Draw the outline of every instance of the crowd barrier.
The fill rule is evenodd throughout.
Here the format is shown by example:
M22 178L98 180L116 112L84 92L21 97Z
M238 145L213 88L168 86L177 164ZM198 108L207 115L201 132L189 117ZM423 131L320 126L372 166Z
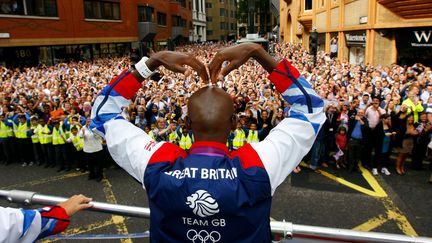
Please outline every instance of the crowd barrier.
M270 221L272 233L283 242L297 242L301 243L312 242L378 242L401 243L405 242L426 243L432 243L432 238L374 232L365 232L343 229L294 224L289 222L281 221ZM40 194L34 192L17 190L0 190L0 197L12 203L18 203L28 205L34 204L41 205L55 205L68 199L67 198ZM146 218L150 218L150 210L146 208L131 206L112 204L93 201L93 207L87 210L104 213L133 217Z

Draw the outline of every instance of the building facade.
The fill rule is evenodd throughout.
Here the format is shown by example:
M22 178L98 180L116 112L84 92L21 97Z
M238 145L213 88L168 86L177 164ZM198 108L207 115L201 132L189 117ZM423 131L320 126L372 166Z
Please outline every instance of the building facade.
M170 39L176 42L188 41L192 22L192 5L191 0L163 1L151 0L22 0L11 1L6 0L0 0L0 65L12 66L35 65L42 63L49 65L72 59L77 60L83 60L101 57L128 55L132 48L141 48L145 46L153 48L164 48Z
M334 45L332 50L337 52L338 58L354 64L359 64L388 65L394 63L411 65L417 62L432 66L432 11L432 2L428 0L299 0L280 0L281 16L280 14L281 38L284 42L302 43L305 47L309 47L309 32L315 27L318 33L319 49L330 53L331 41Z
M205 0L193 0L192 5L193 5L192 10L192 16L193 32L191 36L190 37L191 42L204 42L207 40L206 35L207 30L206 25L206 15Z
M207 41L224 41L235 40L237 35L237 30L236 7L236 0L206 0L206 6L207 28Z
M279 14L279 0L237 0L238 26L238 36L244 37L248 34L253 34L257 33L261 36L265 36L269 39L273 37L273 29L275 29L278 24Z

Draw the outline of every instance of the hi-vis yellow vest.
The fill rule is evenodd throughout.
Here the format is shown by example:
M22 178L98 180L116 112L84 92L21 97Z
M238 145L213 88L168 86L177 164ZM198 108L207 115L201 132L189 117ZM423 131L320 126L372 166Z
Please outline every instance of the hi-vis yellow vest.
M249 130L248 137L247 135L246 141L249 143L259 142L258 131L254 130L256 131Z
M65 144L65 142L61 135L65 136L65 132L64 134L62 127L60 125L59 129L58 129L54 127L52 133L52 141L53 145L60 145Z
M234 133L235 133L235 135L233 139L233 146L236 150L237 149L243 146L245 142L245 132L241 129L236 129Z
M154 140L155 140L155 137L153 131L151 131L147 134Z
M77 151L81 151L83 149L84 145L84 141L81 137L77 135L75 137L71 132L70 137L70 138L73 144Z
M29 138L27 136L27 131L28 133L29 129L27 122L26 122L22 124L21 123L18 125L14 124L14 129L15 137L21 139Z
M179 145L182 149L187 150L191 148L193 142L193 138L191 138L191 136L189 134L185 136L182 133L179 143Z
M50 133L50 129L49 129L48 125L43 126L43 128L41 125L37 125L39 126L38 132L38 136L40 144L45 145L43 144L48 144L52 143L52 134L48 134Z
M169 142L174 143L176 143L178 138L178 135L176 131L172 131L169 135Z
M32 141L32 143L39 143L39 133L38 129L42 128L41 127L40 125L36 126L31 126L31 128L33 131L33 133L31 137Z
M14 136L13 131L13 129L5 124L3 121L0 121L0 138L7 138L12 137Z

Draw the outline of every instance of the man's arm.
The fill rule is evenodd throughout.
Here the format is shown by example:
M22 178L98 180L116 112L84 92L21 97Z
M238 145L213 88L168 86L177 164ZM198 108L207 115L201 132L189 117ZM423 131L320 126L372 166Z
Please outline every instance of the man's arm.
M92 206L89 202L92 200L82 195L76 195L57 206L46 207L35 210L30 210L11 208L4 208L0 207L0 242L31 242L55 234L62 232L69 224L69 217L81 210Z
M288 61L284 60L274 69L269 78L285 100L291 104L291 109L288 117L284 119L274 128L270 132L264 141L256 144L251 144L261 159L265 167L270 178L272 193L285 179L298 164L311 148L320 129L326 118L323 110L324 102L316 93L311 86Z
M274 194L276 187L280 185L311 148L320 129L326 118L323 110L324 102L316 93L311 86L289 62L284 60L278 64L262 47L256 44L241 44L223 50L216 54L215 58L209 66L211 79L214 83L221 75L225 75L245 62L251 57L258 61L270 74L269 78L286 101L292 105L289 116L280 122L279 125L272 129L270 133L264 141L250 145L256 151L269 175L272 191ZM223 69L219 71L223 61L231 62Z
M142 183L144 180L144 173L148 162L153 155L165 142L156 143L142 130L126 120L121 114L124 107L128 107L136 93L141 87L141 83L144 79L144 74L153 71L161 65L172 71L184 73L187 69L182 65L188 65L198 72L200 76L204 81L208 80L206 69L204 65L192 56L182 53L164 51L156 53L147 60L143 59L135 65L139 70L130 69L125 70L118 76L113 79L102 91L96 99L91 115L91 128L97 133L105 137L109 151L113 159L124 169L136 179Z

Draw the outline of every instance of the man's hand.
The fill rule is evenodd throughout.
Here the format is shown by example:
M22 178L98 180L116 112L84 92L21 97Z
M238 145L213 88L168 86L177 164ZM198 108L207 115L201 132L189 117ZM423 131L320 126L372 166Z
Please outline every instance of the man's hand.
M68 216L72 216L73 215L77 212L81 210L89 208L93 206L90 202L93 198L88 198L80 194L81 195L75 195L71 197L67 200L57 205L63 208L64 208Z
M255 59L270 73L277 67L277 63L259 44L251 43L246 43L222 49L216 54L212 61L209 65L210 77L212 83L216 83L219 77L223 77L230 73L232 70L236 69L246 62L251 57ZM226 61L230 62L227 66L221 69L222 65Z
M146 64L149 69L153 71L161 65L170 70L177 73L185 73L187 69L183 65L189 66L195 70L204 82L208 83L208 76L205 65L195 58L193 55L184 53L168 51L162 51L154 54L146 61Z

